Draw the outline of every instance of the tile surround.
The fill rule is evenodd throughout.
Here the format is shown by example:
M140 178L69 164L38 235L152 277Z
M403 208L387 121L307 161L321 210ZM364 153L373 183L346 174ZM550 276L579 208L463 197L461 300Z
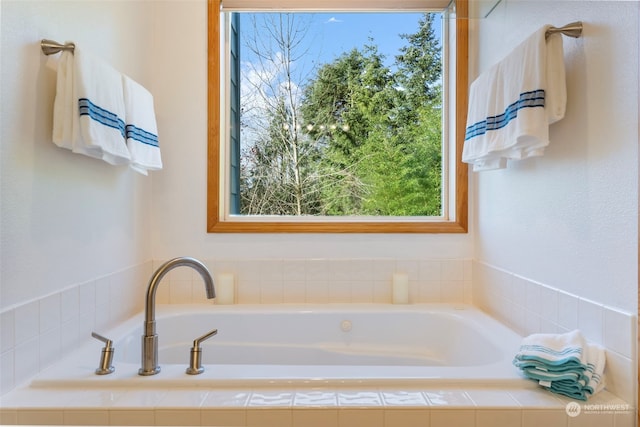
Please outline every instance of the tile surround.
M0 399L0 422L18 424L93 424L97 421L103 425L186 425L241 426L341 427L359 425L389 427L435 426L512 427L540 425L569 426L596 425L600 427L631 427L634 413L623 401L607 392L602 392L580 407L586 412L572 419L564 409L571 400L550 394L540 389L429 389L411 388L406 390L378 389L364 391L353 389L302 389L286 392L281 389L231 390L175 389L161 391L162 397L146 401L130 397L159 391L140 388L111 394L99 389L84 390L77 393L59 393L52 403L52 391L44 389L29 392L29 404L21 394L28 391L20 390ZM82 400L86 405L77 405Z
M527 279L496 267L480 262L473 262L473 301L475 305L496 318L522 335L537 333L564 333L579 328L588 340L604 346L606 350L607 366L607 389L628 402L637 402L635 387L637 375L636 358L637 315L633 313L626 313L614 308L603 305Z
M34 375L63 357L81 343L89 339L92 331L106 330L142 310L144 299L144 290L151 274L152 262L147 262L106 276L71 286L60 291L37 300L3 310L0 314L0 396L28 381Z
M309 303L391 303L391 280L394 273L406 273L409 278L410 303L437 302L472 302L472 261L468 259L421 260L369 259L304 259L283 260L281 259L232 260L203 260L214 275L233 273L236 279L236 302L240 304ZM199 276L194 271L177 269L168 273L165 279L170 286L158 289L157 302L165 303L206 302ZM154 269L161 265L159 261L154 263Z
M385 303L391 302L391 278L394 272L407 272L410 282L410 302L471 302L472 261L467 259L421 260L371 259L254 259L250 260L203 260L213 274L232 273L236 276L236 301L241 304L250 303L276 304L281 303ZM27 381L30 377L61 358L81 342L90 338L90 333L108 329L123 320L142 310L147 283L152 274L164 261L152 261L69 287L40 299L3 310L0 319L0 396ZM186 303L207 302L198 273L189 268L177 268L167 274L156 295L157 303Z
M143 296L150 275L162 262L150 262L72 287L0 313L0 395L0 424L90 424L98 420L103 424L158 425L178 422L182 425L218 425L338 426L359 424L386 426L444 426L452 425L489 426L574 425L633 426L635 410L585 416L579 420L568 417L565 411L567 400L539 390L456 389L400 390L139 390L83 391L76 396L72 393L51 394L48 390L32 393L20 405L21 386L36 372L64 356L66 348L72 348L87 337L91 330L107 329L142 309ZM391 278L394 272L407 273L410 283L410 302L456 302L473 303L522 334L538 332L560 332L581 327L589 339L605 345L610 368L608 389L627 401L635 402L635 366L635 351L636 317L526 279L491 266L469 260L313 259L309 260L279 260L205 261L213 274L232 273L236 275L236 302L241 303L318 303L335 302L358 303L388 303L391 299ZM158 289L158 303L206 302L200 277L189 269L175 269L164 278L168 283ZM624 402L606 392L595 396L607 402Z

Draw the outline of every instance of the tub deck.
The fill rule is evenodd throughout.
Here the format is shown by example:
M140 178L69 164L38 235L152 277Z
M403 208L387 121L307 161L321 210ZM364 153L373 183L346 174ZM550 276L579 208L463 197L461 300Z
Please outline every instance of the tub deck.
M330 427L376 426L385 427L526 427L539 425L564 426L633 427L635 418L635 408L605 390L599 393L586 402L579 402L583 412L574 418L566 411L575 401L545 391L532 384L525 387L441 387L434 385L424 387L381 387L359 386L299 388L292 386L245 388L241 387L212 389L187 387L157 388L140 387L126 388L74 388L25 387L15 390L0 399L0 424L47 425L174 425L311 427L315 426Z

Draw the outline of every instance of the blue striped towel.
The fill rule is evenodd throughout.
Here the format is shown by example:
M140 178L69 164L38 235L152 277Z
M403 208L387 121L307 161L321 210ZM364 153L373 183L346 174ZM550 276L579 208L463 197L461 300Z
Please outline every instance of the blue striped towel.
M586 341L578 329L564 334L534 334L524 338L513 362L516 367L520 368L526 377L537 381L543 387L553 392L577 399L583 400L603 389L605 385L604 371L606 358L604 349L600 346Z
M502 60L480 75L470 86L466 133L462 159L466 163L472 164L475 171L498 169L506 167L507 160L517 160L542 155L549 142L548 125L563 118L566 104L566 87L562 39L560 34L551 35L547 41L544 34L550 26L544 26L524 41Z
M60 147L69 149L77 153L100 159L114 165L129 164L130 156L125 141L125 128L124 117L125 109L121 74L105 62L82 49L77 43L73 52L67 51L63 52L59 61L54 112L53 142Z
M123 83L125 107L125 130L127 146L131 155L130 168L144 175L148 174L147 170L157 170L162 169L162 163L152 94L141 85L123 74Z

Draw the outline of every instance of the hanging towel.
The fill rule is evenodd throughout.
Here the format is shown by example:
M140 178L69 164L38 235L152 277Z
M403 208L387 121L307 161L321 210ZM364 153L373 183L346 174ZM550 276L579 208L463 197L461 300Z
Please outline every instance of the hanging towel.
M103 160L113 165L128 164L131 159L125 141L124 115L125 108L121 75L107 63L76 46L73 53L66 51L62 52L58 67L58 71L54 109L53 142L60 147L69 149L74 152Z
M605 365L605 351L601 346L586 341L578 329L564 334L534 334L524 338L519 351L516 355L513 362L516 367L520 368L526 377L537 381L543 387L553 392L577 399L584 400L603 389L605 385L604 371Z
M546 40L548 25L541 28L515 48L510 54L478 77L470 87L468 113L462 160L473 165L475 171L505 168L508 159L517 160L542 155L549 142L549 125L563 118L566 105L566 86L562 40L561 34L553 34Z
M76 130L78 125L78 114L77 104L73 104L73 96L74 92L73 87L74 82L73 75L74 68L73 53L65 50L61 54L58 64L57 70L56 93L53 110L53 141L57 146L71 150L73 149L73 140L77 137L78 131L74 136L74 130Z
M125 106L125 121L126 143L131 156L130 168L147 176L149 170L157 170L162 169L162 163L160 149L158 142L157 127L152 94L139 84L127 76L123 75L123 82Z

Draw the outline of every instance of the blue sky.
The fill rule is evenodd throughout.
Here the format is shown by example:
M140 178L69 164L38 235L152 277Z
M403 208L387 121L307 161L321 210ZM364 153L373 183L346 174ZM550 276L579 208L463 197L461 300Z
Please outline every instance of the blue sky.
M306 13L303 19L308 20L310 31L307 39L314 52L318 52L320 62L329 62L338 57L341 53L349 51L354 48L361 48L368 43L368 37L372 37L381 54L386 55L387 65L391 64L400 47L407 43L399 35L403 33L410 34L418 30L418 21L422 14L418 13ZM440 35L441 19L437 18L434 20L436 35ZM240 32L250 31L251 27L243 22Z
M340 53L349 51L354 48L359 48L368 43L368 37L371 36L382 54L386 55L388 61L392 61L394 56L399 53L399 48L406 45L406 41L398 36L403 33L410 34L415 32L418 28L418 21L423 14L407 13L377 13L357 14L335 13L333 14L317 14L314 18L314 28L319 29L318 33L322 35L322 50L327 59L335 59Z

